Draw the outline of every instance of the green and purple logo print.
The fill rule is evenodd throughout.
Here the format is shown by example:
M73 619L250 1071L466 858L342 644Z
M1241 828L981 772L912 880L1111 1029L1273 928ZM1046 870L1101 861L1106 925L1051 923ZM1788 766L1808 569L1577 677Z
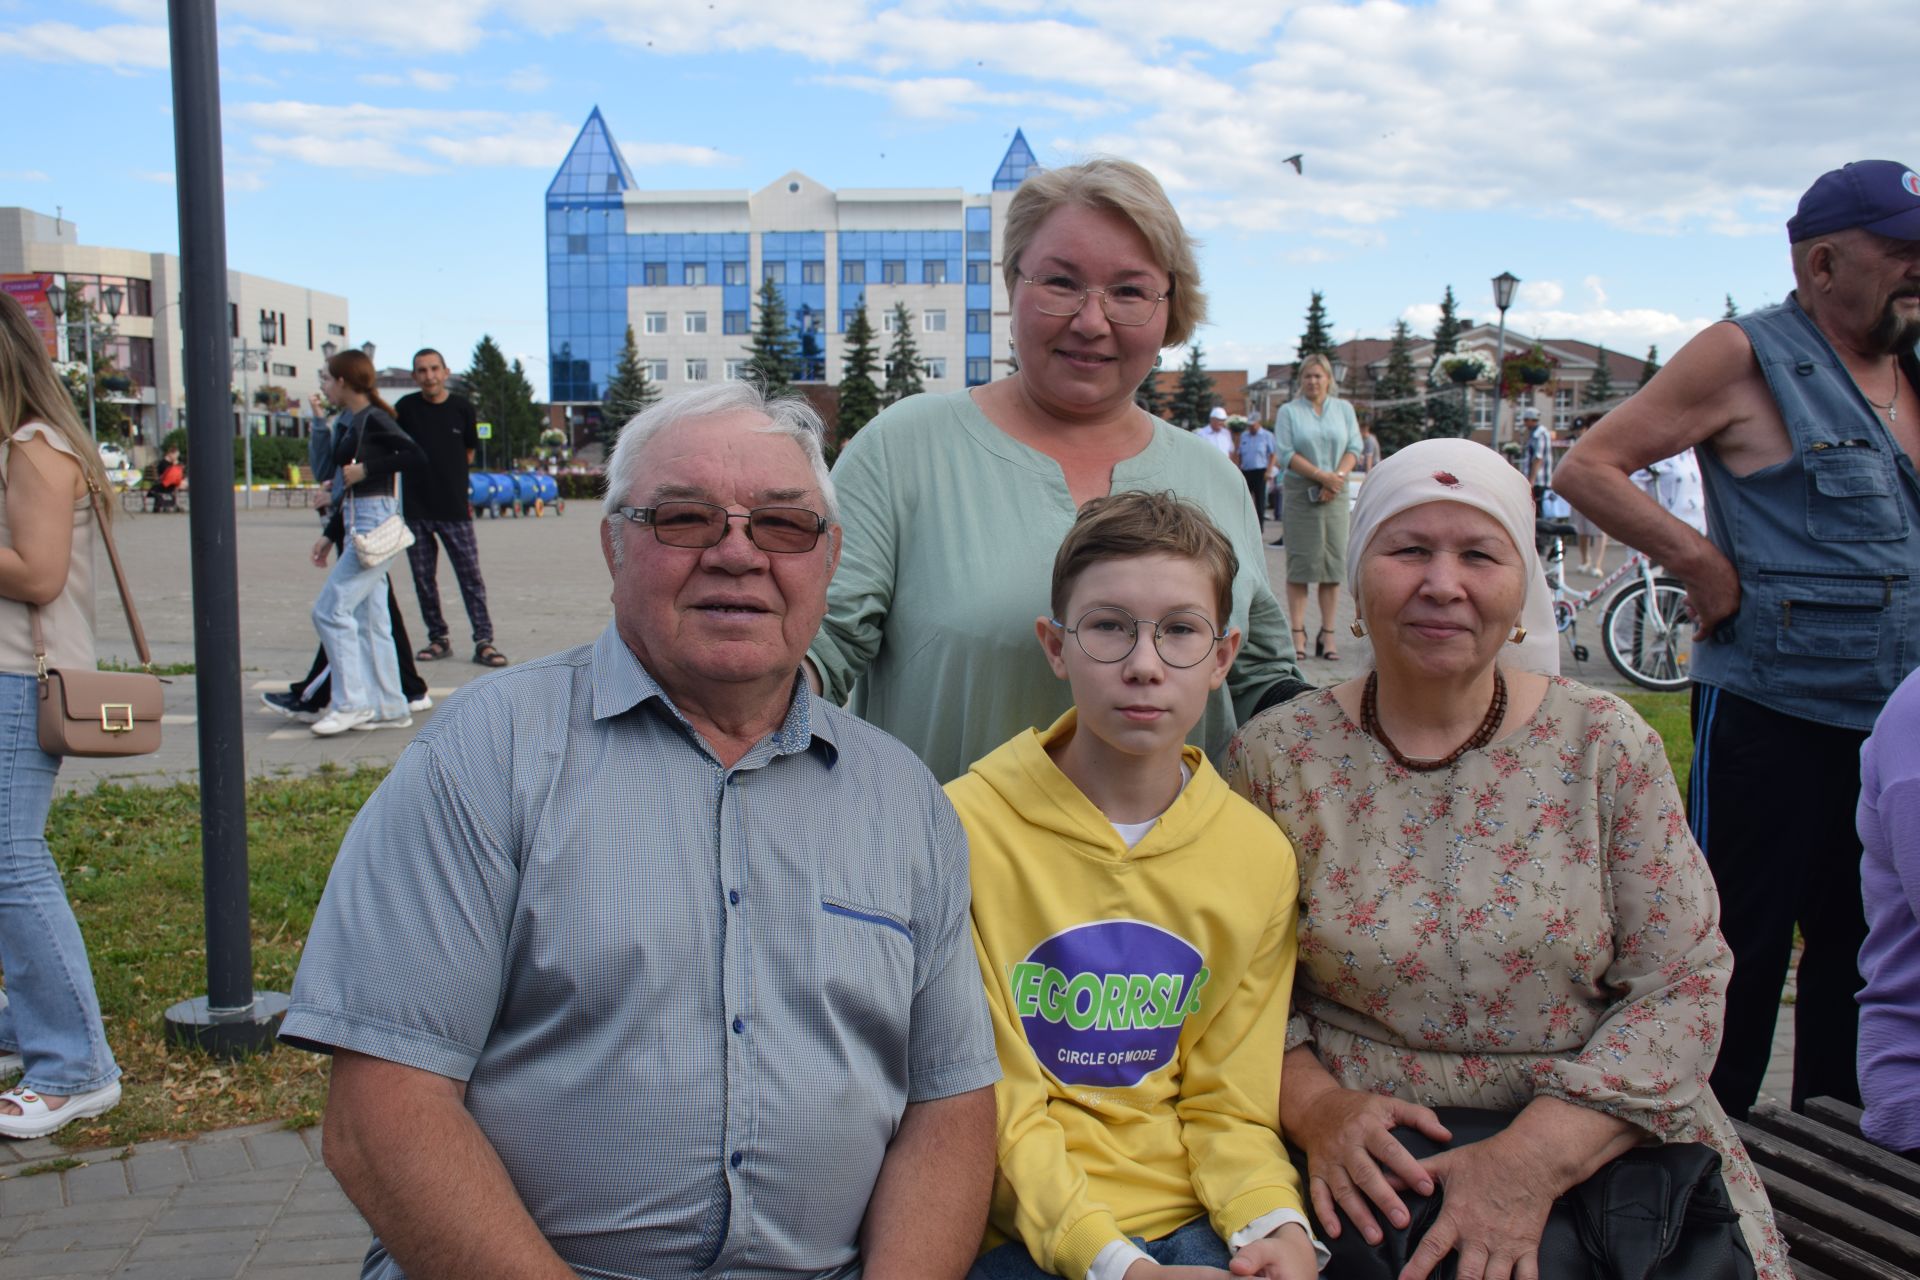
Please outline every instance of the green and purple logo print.
M1130 1088L1173 1059L1184 1020L1201 1008L1200 994L1210 976L1200 952L1185 940L1159 927L1132 919L1078 925L1039 943L1025 960L1012 966L1009 980L1015 1013L1021 1018L1029 1044L1043 1066L1065 1085L1101 1088Z

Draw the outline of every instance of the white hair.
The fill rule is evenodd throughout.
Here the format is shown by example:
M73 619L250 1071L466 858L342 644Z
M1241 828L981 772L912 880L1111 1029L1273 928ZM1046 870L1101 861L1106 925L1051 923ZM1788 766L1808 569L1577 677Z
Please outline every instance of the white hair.
M831 524L839 524L837 501L823 450L824 424L809 402L797 396L766 397L755 383L737 379L665 397L629 420L621 429L606 469L605 518L612 527L616 555L622 546L622 525L629 523L619 512L639 485L640 459L648 442L666 428L695 419L718 417L740 412L758 413L771 421L757 432L789 439L799 447L807 459Z

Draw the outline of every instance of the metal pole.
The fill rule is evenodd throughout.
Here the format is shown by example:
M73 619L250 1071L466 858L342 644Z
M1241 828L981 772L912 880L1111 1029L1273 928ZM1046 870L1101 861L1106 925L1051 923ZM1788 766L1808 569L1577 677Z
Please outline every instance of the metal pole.
M88 422L90 435L96 448L98 444L96 418L97 399L96 368L93 353L93 325L94 317L90 301L87 305L84 323L85 327L85 354L88 378Z
M1491 430L1491 446L1497 453L1501 442L1501 411L1504 399L1503 376L1505 308L1501 308L1495 362L1494 387L1495 392Z
M269 1047L288 1002L284 994L254 991L251 957L235 520L231 485L216 482L196 491L190 508L191 580L193 595L208 995L172 1005L165 1013L168 1039L234 1057ZM184 279L183 324L191 454L207 476L230 476L233 450L229 417L231 371L216 20L214 0L168 0L180 248Z
M241 369L243 376L243 401L241 417L243 432L244 465L246 486L244 500L245 509L250 510L253 486L253 471L251 455L251 438L253 433L251 426L250 374L252 349L244 344L240 348Z

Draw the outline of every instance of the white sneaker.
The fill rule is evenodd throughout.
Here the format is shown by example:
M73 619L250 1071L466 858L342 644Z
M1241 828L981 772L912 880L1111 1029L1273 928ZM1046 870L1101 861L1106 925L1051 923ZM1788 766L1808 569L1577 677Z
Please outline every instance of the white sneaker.
M375 719L377 713L371 708L348 710L335 709L311 726L311 731L318 736L333 736L359 726L368 721Z
M45 1137L76 1120L102 1115L119 1103L122 1089L116 1080L99 1089L69 1097L61 1108L53 1111L37 1093L17 1085L4 1096L22 1110L20 1114L0 1113L0 1137L30 1139Z
M357 731L371 731L390 728L397 729L412 727L413 721L410 713L390 718L370 718L349 727Z
M423 693L418 699L412 700L408 703L408 711L413 712L423 712L429 710L434 706L434 702L429 693Z

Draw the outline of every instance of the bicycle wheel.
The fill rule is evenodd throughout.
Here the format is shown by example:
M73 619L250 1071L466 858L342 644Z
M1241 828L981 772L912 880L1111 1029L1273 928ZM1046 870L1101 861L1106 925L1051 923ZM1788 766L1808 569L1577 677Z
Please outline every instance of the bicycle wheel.
M1661 577L1654 579L1650 598L1645 579L1624 587L1609 604L1602 621L1602 646L1609 661L1622 676L1645 688L1658 691L1679 691L1689 685L1688 669L1693 640L1693 622L1685 607L1686 589L1678 579Z

